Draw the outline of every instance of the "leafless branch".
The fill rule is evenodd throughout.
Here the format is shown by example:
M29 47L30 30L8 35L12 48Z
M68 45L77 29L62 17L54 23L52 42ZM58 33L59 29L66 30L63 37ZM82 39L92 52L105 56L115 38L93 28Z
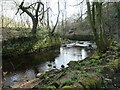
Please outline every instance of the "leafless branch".
M78 6L82 4L84 1L85 0L83 0L79 3L74 5L69 5L71 6L75 7L73 6Z

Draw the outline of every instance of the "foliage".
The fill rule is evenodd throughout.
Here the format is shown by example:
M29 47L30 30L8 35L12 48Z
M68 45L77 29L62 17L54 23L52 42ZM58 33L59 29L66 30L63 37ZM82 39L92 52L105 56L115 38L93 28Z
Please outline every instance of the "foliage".
M103 69L103 67L98 67L100 66L96 67L96 70L94 70L98 73L100 73Z
M40 49L53 46L54 45L59 45L61 44L61 40L62 40L57 34L53 36L50 36L50 38L46 32L41 32L45 34L41 35L42 34L35 36L37 37L32 36L24 37L13 38L6 40L8 41L3 41L3 47L2 45L3 52L3 56L5 55L9 56L13 55L11 56L20 55L22 54L22 55L35 52L39 52Z

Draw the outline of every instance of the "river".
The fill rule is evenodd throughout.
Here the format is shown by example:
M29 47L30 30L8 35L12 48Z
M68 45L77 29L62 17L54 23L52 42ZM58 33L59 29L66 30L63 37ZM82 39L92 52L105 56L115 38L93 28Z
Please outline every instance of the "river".
M3 81L3 86L6 87L16 85L25 80L29 80L34 79L36 78L36 74L40 72L40 73L44 73L44 72L55 68L57 69L61 69L62 67L60 66L68 67L67 63L68 64L71 61L75 61L82 60L89 56L91 52L91 51L85 48L90 46L88 45L95 45L92 43L89 42L91 41L76 41L78 42L73 42L60 47L53 50L51 50L47 52L34 54L20 57L16 58L11 58L7 60L3 60L3 71L7 73L4 78L6 78Z

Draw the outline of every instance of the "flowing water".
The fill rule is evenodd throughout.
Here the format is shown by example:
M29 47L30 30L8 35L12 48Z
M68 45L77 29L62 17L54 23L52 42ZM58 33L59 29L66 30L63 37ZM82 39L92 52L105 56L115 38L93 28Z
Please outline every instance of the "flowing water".
M68 67L67 63L68 64L71 61L76 61L85 59L90 53L90 50L86 50L86 47L90 45L91 43L87 41L81 41L80 43L79 41L79 46L75 47L76 46L72 46L76 44L76 42L68 44L65 44L69 46L62 46L59 48L57 48L53 50L47 51L49 52L40 53L33 55L28 55L23 57L23 56L21 57L12 59L12 58L7 60L3 60L3 69L4 73L7 72L9 73L5 76L5 79L3 83L4 87L5 87L17 84L24 81L25 80L30 80L35 78L37 77L35 77L38 72L42 73L49 70L54 69L54 68L61 69L61 65L65 65L63 66ZM81 46L83 47L80 47Z

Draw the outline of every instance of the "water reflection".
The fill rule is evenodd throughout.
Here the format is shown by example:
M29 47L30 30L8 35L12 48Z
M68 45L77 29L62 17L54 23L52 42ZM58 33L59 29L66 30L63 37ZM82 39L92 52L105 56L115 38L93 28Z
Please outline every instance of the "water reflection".
M60 69L62 64L63 65L66 67L69 66L67 64L72 60L73 61L77 61L85 58L86 56L87 58L87 54L85 50L85 49L80 50L82 49L78 47L66 48L68 47L61 47L60 50L60 55L59 56L55 58L55 65L57 69Z
M22 82L23 81L27 80L31 80L31 79L35 78L35 74L34 70L30 69L31 70L27 70L24 72L19 72L13 73L11 74L6 76L6 79L3 83L5 87L18 84Z

